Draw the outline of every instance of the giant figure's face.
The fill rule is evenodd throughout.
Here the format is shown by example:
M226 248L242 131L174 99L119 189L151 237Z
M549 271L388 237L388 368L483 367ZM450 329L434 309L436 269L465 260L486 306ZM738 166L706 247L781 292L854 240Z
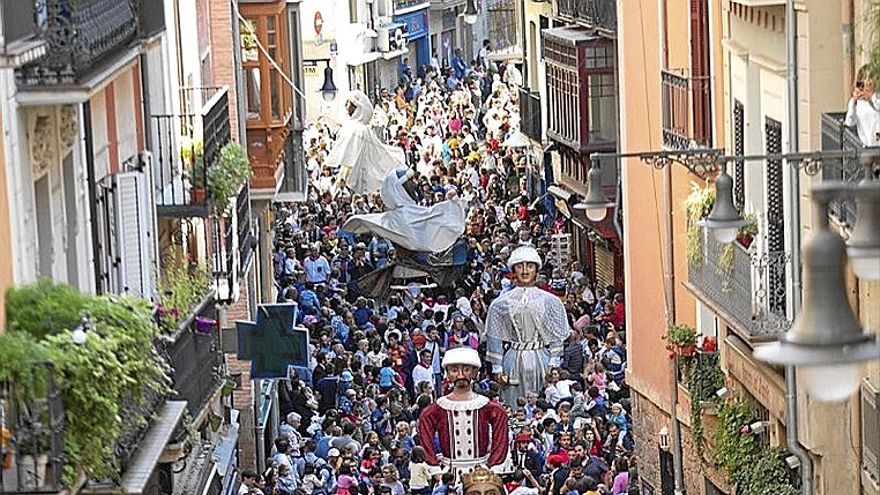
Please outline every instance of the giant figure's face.
M477 370L474 366L462 364L451 364L446 367L446 373L449 380L457 388L468 388L475 375Z
M538 267L536 263L528 262L517 263L513 268L516 279L516 286L525 287L533 286L536 281Z
M483 483L478 483L470 487L465 491L465 495L504 495L502 488L492 483L485 482Z

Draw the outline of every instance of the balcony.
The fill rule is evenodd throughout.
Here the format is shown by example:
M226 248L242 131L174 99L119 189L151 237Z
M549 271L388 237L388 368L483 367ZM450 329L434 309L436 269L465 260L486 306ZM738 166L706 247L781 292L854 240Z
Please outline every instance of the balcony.
M207 172L219 162L220 150L231 140L231 123L229 113L228 91L225 87L188 89L182 92L184 115L156 115L151 117L153 168L153 180L157 215L161 217L184 218L210 216L211 191L207 188Z
M701 260L690 259L688 263L688 287L698 298L745 338L754 341L771 340L791 326L791 319L787 316L786 286L786 273L790 268L789 254L780 252L759 252L754 244L748 250L737 242L726 245L718 243L712 235L702 232Z
M19 0L0 0L0 40L0 68L15 67L34 61L46 53L46 41L40 38L36 25L33 21L24 22L24 20L32 19L33 9L33 3Z
M192 310L188 317L181 321L178 330L168 348L169 359L173 369L172 374L174 394L174 400L187 400L187 409L193 418L199 417L203 409L218 390L222 383L223 369L223 360L217 325L217 312L212 290Z
M865 148L858 136L856 130L843 124L845 113L827 113L822 116L822 151L841 150L852 150L861 153ZM823 180L843 181L856 183L865 178L865 169L859 164L858 159L846 159L824 160L824 166L821 171ZM856 205L854 200L834 200L829 205L829 214L847 228L853 228L856 217ZM880 170L874 169L874 178L880 178Z
M663 145L669 149L682 150L697 147L711 147L711 104L710 81L709 77L701 77L690 76L687 69L661 71L662 94L661 92Z
M30 11L19 7L14 11L20 18L13 21L29 26L34 26L49 46L46 55L37 61L26 65L16 71L16 79L19 85L25 88L39 86L90 86L95 83L90 79L97 78L110 66L118 64L115 58L134 58L136 54L131 45L138 35L141 28L139 16L134 2L113 0L47 0L36 2L19 2L31 6ZM157 6L144 9L154 16ZM140 4L156 3L141 0Z
M612 34L616 33L617 27L617 21L616 0L556 0L558 16L573 22L608 33Z
M542 114L540 93L536 91L530 91L530 89L521 87L519 91L520 126L523 133L533 140L538 142L542 142Z

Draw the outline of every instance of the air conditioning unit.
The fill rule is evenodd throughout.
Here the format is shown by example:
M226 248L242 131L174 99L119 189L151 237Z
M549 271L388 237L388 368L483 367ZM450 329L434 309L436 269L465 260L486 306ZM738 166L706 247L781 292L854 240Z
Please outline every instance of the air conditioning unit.
M377 47L380 52L391 52L401 50L407 47L408 32L405 24L399 23L394 23L376 28L377 34Z

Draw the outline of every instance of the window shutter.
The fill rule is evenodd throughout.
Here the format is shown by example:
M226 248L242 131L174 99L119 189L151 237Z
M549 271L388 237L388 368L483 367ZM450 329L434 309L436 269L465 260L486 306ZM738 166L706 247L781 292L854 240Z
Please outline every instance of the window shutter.
M596 287L604 287L608 285L613 285L615 281L614 276L614 254L603 245L597 244L594 240L595 265Z
M783 181L783 163L779 160L768 160L767 167L768 253L771 259L779 259L785 254L785 235ZM769 265L769 309L775 314L786 314L785 264L772 261ZM770 118L766 118L765 125L765 150L767 154L780 154L782 150L782 130L781 123Z
M863 382L861 393L861 414L862 458L863 472L873 479L875 483L880 484L880 391L874 390L867 382Z
M744 156L744 107L741 102L734 100L733 120L734 124L733 135L734 143L734 153L738 156ZM744 206L745 187L744 180L745 165L743 161L736 161L734 169L734 202L736 207L741 210Z
M97 238L92 240L97 244L99 252L98 259L94 261L98 266L99 280L96 280L96 288L99 293L116 293L116 268L118 259L117 244L116 188L113 176L107 176L98 181L96 190Z
M151 220L149 197L147 193L144 173L137 171L116 174L116 223L119 254L117 269L118 283L116 291L146 298L152 297L153 293L151 258L151 244L153 237L153 228L150 224Z
M693 138L696 143L703 146L711 146L711 107L709 69L709 26L707 0L690 0L691 46L691 63L693 115Z

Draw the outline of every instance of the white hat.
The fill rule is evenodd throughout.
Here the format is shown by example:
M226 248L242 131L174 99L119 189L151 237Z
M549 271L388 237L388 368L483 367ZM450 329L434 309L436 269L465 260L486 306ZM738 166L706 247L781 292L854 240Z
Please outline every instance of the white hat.
M532 246L527 244L523 244L515 248L511 253L508 259L508 265L512 270L518 263L529 262L536 263L539 269L542 267L542 261L540 256L536 249Z
M458 364L469 365L477 368L481 368L481 362L478 354L476 350L470 347L458 347L447 350L444 355L442 362L442 366L445 370L449 365Z

